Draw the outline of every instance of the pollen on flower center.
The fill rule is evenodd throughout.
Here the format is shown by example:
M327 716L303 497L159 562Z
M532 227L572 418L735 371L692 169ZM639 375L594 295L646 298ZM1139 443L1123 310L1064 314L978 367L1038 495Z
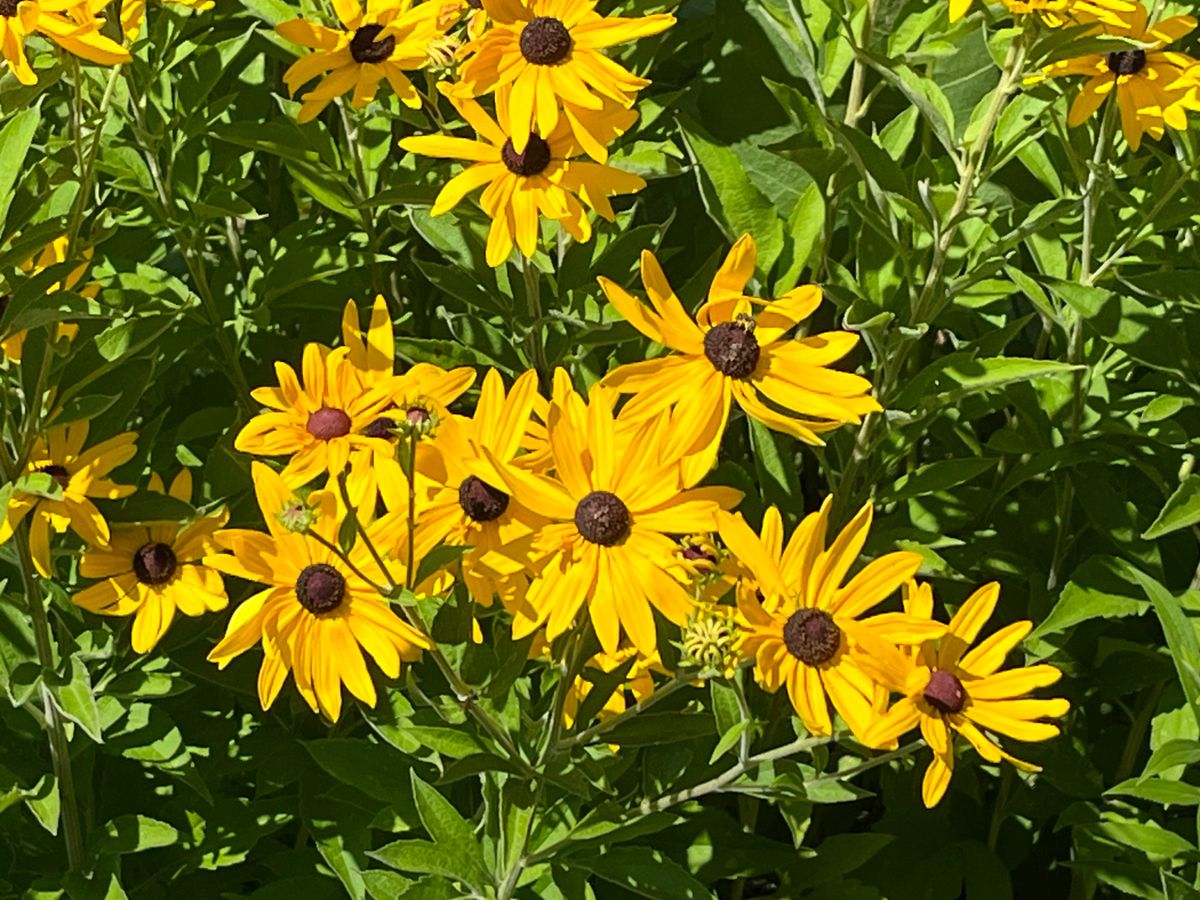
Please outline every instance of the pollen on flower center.
M152 585L160 585L172 579L177 567L177 558L171 546L161 542L149 542L140 547L133 555L132 564L134 574L141 583Z
M319 440L328 441L337 438L346 436L351 431L351 420L348 414L343 410L327 407L323 407L309 415L306 428L308 433Z
M70 482L70 474L64 466L56 464L53 464L40 467L37 472L49 475L64 489L68 487ZM0 0L1 3L5 0Z
M935 669L932 673L923 695L926 702L942 713L950 714L960 712L963 707L967 697L967 693L960 679L950 672Z
M492 486L471 474L459 485L458 498L460 506L468 517L477 522L490 522L500 517L507 509L510 498L508 494Z
M563 22L553 16L535 16L522 29L519 40L519 47L524 58L531 64L544 66L555 65L565 60L570 54L572 47L571 35Z
M620 498L608 491L593 491L585 496L577 505L574 515L574 522L581 536L587 541L603 546L612 546L624 540L630 532L631 518L628 508Z
M551 160L551 151L547 141L535 134L530 134L525 149L522 153L516 153L511 138L506 141L501 150L501 157L504 164L512 174L527 177L537 175L544 171L548 166Z
M14 17L17 13L19 0L0 0L0 16L7 18Z
M705 356L718 371L731 378L742 379L749 377L757 366L760 356L760 349L754 334L753 321L748 319L717 324L704 335L704 348Z
M786 647L792 655L808 666L818 666L827 662L835 656L840 645L842 632L827 611L810 608L796 610L788 619L783 628L783 639Z
M377 40L377 36L383 31L383 26L376 24L367 24L357 29L350 43L349 48L351 55L355 62L362 64L367 63L379 63L389 58L395 49L396 41L394 36L388 35L381 39Z
M342 574L331 565L319 563L310 565L301 571L296 583L295 590L297 599L304 608L316 615L330 612L340 606L345 596L346 582Z
M1106 58L1106 63L1109 70L1116 75L1131 75L1141 71L1146 66L1146 53L1142 48L1110 52Z
M393 431L397 428L397 424L395 420L388 417L380 417L369 424L366 428L362 430L361 434L367 437L385 439L394 437Z

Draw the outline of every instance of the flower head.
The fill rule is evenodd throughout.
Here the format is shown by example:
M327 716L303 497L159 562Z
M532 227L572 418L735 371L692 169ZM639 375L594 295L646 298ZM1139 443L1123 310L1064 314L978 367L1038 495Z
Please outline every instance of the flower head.
M782 521L773 507L765 518L762 537L755 535L740 516L720 515L721 538L751 575L738 590L738 605L743 621L742 653L755 659L755 677L767 692L786 686L795 711L813 735L833 733L826 695L857 737L865 734L886 695L873 666L877 654L891 644L913 644L939 636L945 629L939 624L903 613L883 613L863 619L862 615L882 602L918 570L922 556L911 552L891 552L874 559L842 585L866 540L874 512L868 502L827 548L826 537L831 501L828 497L818 512L807 515L784 546Z
M223 511L215 515L202 517L182 527L176 523L114 527L108 546L87 548L80 561L80 575L99 581L72 596L73 603L93 613L110 616L134 616L130 641L135 652L149 653L169 628L177 611L192 617L223 609L229 601L220 574L202 561L217 549L212 535L225 524L228 515ZM192 487L190 472L184 468L171 483L169 495L184 502L190 502ZM164 493L162 480L156 474L149 483L152 491Z
M818 286L799 286L773 302L745 296L744 287L754 273L757 246L748 234L737 241L712 282L707 299L694 320L685 312L652 252L642 252L641 273L650 308L608 278L599 278L609 302L641 333L676 352L669 356L621 366L604 378L604 385L635 395L621 416L650 416L674 405L681 429L674 439L689 445L687 453L702 459L704 471L712 464L733 401L759 422L813 444L823 443L817 434L860 419L881 407L869 394L871 383L859 376L829 368L856 346L859 336L841 330L788 340L785 334L819 306L822 294ZM777 407L767 405L760 394Z
M637 91L649 83L599 52L605 48L658 33L672 26L676 18L666 13L627 19L597 14L594 0L483 0L483 8L492 18L492 26L463 48L467 59L460 70L460 83L453 88L455 97L471 98L498 91L508 96L499 119L517 154L524 153L532 135L553 135L563 119L577 141L594 158L603 162L603 145L609 142L594 132L600 115L607 103L629 108Z
M430 214L437 216L455 207L469 192L486 185L479 203L492 221L485 254L489 266L499 266L510 256L514 242L524 256L531 257L537 251L539 214L555 221L578 241L589 241L592 228L583 204L595 210L602 218L611 221L616 217L608 198L641 190L646 184L641 177L612 167L578 159L583 147L572 134L565 120L544 136L531 134L523 151L517 151L509 133L474 100L450 98L453 104L482 140L437 135L413 136L400 141L401 148L426 156L465 160L472 164L445 184L435 201ZM634 111L611 104L602 111L603 131L610 139L625 131L637 117ZM497 97L498 118L504 122L507 108L504 94Z
M594 385L586 402L573 390L565 371L557 370L546 422L555 475L544 477L501 462L484 447L484 452L519 503L546 518L533 537L530 562L536 573L527 595L528 607L516 614L513 636L520 638L544 625L551 641L570 627L580 607L585 605L605 653L616 653L623 632L644 656L657 648L653 608L677 625L684 625L695 606L689 592L672 574L677 544L666 535L711 531L718 511L733 506L742 494L724 487L684 489L680 459L664 455L665 415L637 430L617 429L613 413L614 394Z
M1013 15L1037 15L1051 27L1097 20L1118 24L1133 11L1135 4L1132 0L1000 0ZM962 18L970 8L975 0L950 0L949 18L952 22Z
M386 79L401 102L412 108L420 108L420 95L405 73L428 66L430 48L457 19L458 3L437 0L415 3L410 0L367 0L365 7L356 0L334 0L334 8L343 29L332 29L302 18L280 23L275 30L284 38L314 51L294 62L284 74L284 80L293 96L300 86L321 75L317 87L301 96L302 104L297 120L302 123L312 120L336 97L353 90L351 106L363 108L374 99L380 80Z
M97 15L107 6L105 0L0 0L0 53L19 82L26 85L36 84L38 78L26 59L23 40L32 34L39 33L49 38L64 49L86 60L103 65L115 65L130 61L129 51L100 32L105 21Z
M131 44L136 41L145 23L147 0L122 0L120 7L120 19L123 33L127 41ZM207 11L215 6L214 0L164 0L164 1L189 8L196 11Z
M106 477L114 469L129 461L135 455L137 435L131 432L119 434L85 450L90 425L85 421L50 429L45 436L35 441L24 475L49 476L57 490L47 494L19 488L14 490L5 518L0 523L0 545L10 539L16 526L26 515L30 515L30 547L35 567L44 578L53 577L49 537L51 527L57 534L72 528L88 545L106 547L111 536L108 524L91 498L118 499L134 493L135 486L114 483Z
M1024 771L1039 771L1038 767L1009 755L983 732L990 731L1022 741L1044 741L1059 734L1059 727L1045 719L1063 717L1070 707L1066 699L1034 699L1027 696L1033 690L1053 684L1062 676L1057 668L1044 664L999 671L1008 655L1032 629L1031 621L1019 621L1003 628L969 650L996 607L1000 587L992 582L973 593L958 610L940 641L929 640L916 647L879 655L876 661L884 668L888 687L904 696L863 735L865 744L883 746L917 726L934 754L924 776L922 794L926 807L936 806L946 791L954 768L954 732L962 735L988 763L1006 760ZM933 598L929 585L912 582L906 588L905 609L912 617L929 620L932 614Z
M1126 38L1130 46L1102 54L1091 54L1051 64L1036 78L1069 75L1089 76L1072 103L1068 116L1068 124L1073 127L1085 122L1109 96L1114 96L1120 112L1122 129L1131 148L1137 150L1145 133L1159 140L1167 127L1179 130L1187 129L1187 110L1200 110L1200 62L1187 55L1166 48L1195 29L1198 21L1190 15L1174 16L1149 26L1146 8L1138 3L1129 19L1115 24L1101 20L1097 26L1097 33Z
M383 579L369 549L360 539L348 553L349 565L329 547L337 542L341 518L335 494L325 491L314 492L311 499L321 512L311 530L303 534L288 532L277 517L293 496L285 481L261 462L252 465L255 492L268 532L233 529L217 532L217 542L232 553L209 556L205 562L213 568L266 586L235 609L223 638L207 658L222 667L261 641L265 653L258 680L259 699L264 709L271 707L290 671L302 697L310 707L336 722L341 712L342 685L369 707L375 705L377 693L363 656L364 649L388 678L398 678L401 662L411 662L430 644L428 638L397 616L374 587L374 579ZM368 528L373 541L385 524L382 519ZM370 521L369 511L359 521Z
M20 269L31 278L52 266L66 262L69 243L67 236L63 235L46 244L43 248L21 264ZM61 290L73 291L85 274L92 252L90 248L83 251L84 261L66 275L61 282L57 282L47 287L47 297ZM22 330L4 335L0 348L8 359L14 362L22 360L26 331ZM73 323L61 322L56 325L55 340L72 341L79 332L79 326ZM100 289L99 284L93 282L80 289L78 293L88 299L96 297ZM0 316L8 305L8 296L0 296Z

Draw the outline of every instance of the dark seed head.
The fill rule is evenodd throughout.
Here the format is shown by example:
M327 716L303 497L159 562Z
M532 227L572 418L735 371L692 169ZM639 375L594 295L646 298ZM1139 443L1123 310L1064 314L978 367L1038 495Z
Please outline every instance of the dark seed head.
M322 407L310 415L307 424L307 430L315 439L328 441L349 434L351 427L351 419L345 411L328 407Z
M622 500L613 493L605 491L595 491L586 495L578 504L574 514L574 522L580 534L585 540L603 546L612 546L624 540L630 532L631 518L628 508Z
M469 518L478 522L490 522L500 517L506 511L510 499L508 494L492 486L472 474L461 482L458 494L460 506Z
M394 437L393 431L397 426L396 420L386 417L380 417L369 424L366 428L362 430L361 434L367 437L385 439Z
M689 561L702 560L712 563L717 562L717 557L712 553L700 546L696 545L686 545L681 552L684 559Z
M721 373L732 378L743 379L748 377L754 372L760 357L760 349L754 334L753 321L740 321L717 324L704 335L704 352L711 364Z
M467 0L467 4L470 8L478 10L482 9L482 0Z
M16 16L19 4L19 0L0 0L0 15L6 18L10 18Z
M307 566L300 574L295 589L297 599L304 608L316 615L330 612L335 609L344 601L346 584L345 579L339 571L330 565L321 563Z
M410 426L419 427L428 423L431 418L431 414L427 409L420 407L412 407L406 411L406 421Z
M559 19L547 16L536 16L527 23L522 30L519 40L519 45L522 55L530 64L547 66L559 64L568 57L572 48L572 41L569 31Z
M1106 63L1109 70L1116 75L1132 75L1142 70L1146 64L1146 51L1139 49L1116 51L1107 54Z
M524 151L519 154L515 152L511 138L506 141L502 148L501 153L502 160L509 171L516 175L528 177L538 175L546 169L551 161L551 151L547 141L535 134L530 134Z
M133 556L132 564L134 573L138 580L145 584L160 585L172 579L177 567L177 559L173 550L169 545L159 542L150 542L139 548Z
M41 467L37 471L51 476L62 488L66 489L70 482L70 475L65 467L57 464L53 464Z
M815 667L824 664L834 657L840 645L842 631L827 611L809 608L804 608L793 613L786 622L783 629L783 640L789 652L806 665Z
M967 698L967 694L961 681L952 673L936 669L932 674L929 682L924 691L924 698L929 704L942 713L950 714L960 712Z
M379 63L389 58L394 51L396 42L394 36L388 35L377 41L377 37L384 28L378 24L368 24L357 29L349 45L351 55L355 62L362 64L369 63Z

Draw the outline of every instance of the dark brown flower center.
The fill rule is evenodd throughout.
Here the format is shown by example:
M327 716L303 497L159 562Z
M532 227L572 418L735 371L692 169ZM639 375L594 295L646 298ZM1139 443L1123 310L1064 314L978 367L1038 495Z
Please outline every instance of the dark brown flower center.
M694 545L688 545L683 548L682 554L683 558L690 561L703 560L714 563L717 561L716 556L700 546Z
M1142 49L1134 49L1111 52L1107 54L1106 63L1109 70L1116 75L1132 75L1142 70L1146 64L1146 52Z
M321 563L307 566L300 574L296 583L295 590L297 599L304 608L316 615L330 612L340 606L345 596L346 582L341 573L331 565Z
M529 63L544 66L555 65L565 60L570 54L572 47L571 35L563 22L556 18L548 16L536 16L528 22L522 30L519 40L519 47L522 54Z
M368 425L361 433L362 435L373 438L382 438L386 439L394 437L393 431L397 426L395 420L388 417L380 417Z
M132 564L134 573L138 580L145 584L160 585L172 579L177 567L177 558L173 550L169 545L159 542L150 542L139 548L133 556Z
M384 27L378 24L368 24L357 29L349 45L351 55L355 62L362 64L369 63L379 63L389 58L395 49L396 41L394 36L388 35L377 41L378 36Z
M967 694L961 681L952 673L936 669L931 675L930 680L924 691L923 697L929 704L942 713L951 714L960 712L967 698Z
M628 508L620 498L608 491L594 491L585 496L578 504L574 514L574 522L580 534L585 540L603 546L612 546L624 540L630 532L631 518Z
M406 412L406 419L409 425L418 427L427 424L432 417L430 411L422 407L411 407Z
M458 493L459 504L468 517L477 522L490 522L500 517L506 511L510 499L508 494L492 486L475 476L471 475L462 481Z
M51 464L39 468L37 472L49 475L63 488L67 488L70 482L70 474L64 466L56 464Z
M834 657L840 645L842 632L829 613L823 610L805 608L796 611L788 618L783 629L783 640L789 652L806 665L815 667L826 663Z
M0 16L8 18L14 17L17 13L19 0L0 0Z
M710 329L704 336L704 352L711 364L721 373L731 378L742 379L749 377L754 371L760 358L760 349L754 334L753 321L748 318L719 324Z
M343 410L327 407L322 407L308 416L307 431L315 438L326 441L345 436L351 431L351 420L348 414Z
M551 151L547 142L536 134L530 134L524 151L519 154L515 152L511 138L506 141L502 148L501 153L502 160L510 172L517 175L527 177L538 175L546 169L551 161Z
M467 0L467 4L470 8L478 10L482 9L482 0Z

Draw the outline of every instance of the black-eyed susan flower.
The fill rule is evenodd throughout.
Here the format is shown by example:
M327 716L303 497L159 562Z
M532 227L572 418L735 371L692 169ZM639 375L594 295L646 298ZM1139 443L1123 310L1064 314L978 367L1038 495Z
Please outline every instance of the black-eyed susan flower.
M123 34L129 43L136 41L145 23L147 0L122 0L120 8L120 20ZM162 0L166 2L198 11L207 11L215 5L214 0Z
M874 559L844 583L866 540L874 512L868 502L827 547L826 538L831 498L826 498L819 511L804 518L784 547L782 524L777 512L770 512L761 537L755 534L740 516L720 514L720 535L728 548L753 577L739 588L737 599L743 627L740 652L754 659L755 679L770 693L786 687L794 709L812 735L831 735L832 727L826 696L857 737L866 734L886 696L873 666L875 655L894 644L914 644L940 636L945 627L928 619L893 611L861 619L914 575L922 562L919 553L891 552Z
M480 141L442 135L413 136L400 140L401 148L422 155L468 161L472 164L445 184L435 201L430 215L440 215L455 207L469 192L486 185L480 200L481 207L492 221L487 243L486 259L490 266L499 266L508 258L514 243L527 258L536 252L539 233L539 215L554 220L575 239L584 243L591 238L591 227L584 204L610 222L616 217L608 198L641 190L646 182L639 176L605 165L576 159L583 151L564 120L545 137L532 134L523 152L517 152L508 133L474 100L451 98L451 102L476 132ZM624 132L636 118L636 112L611 104L602 111L603 131L613 136ZM506 96L497 96L497 108L501 120L505 119Z
M421 97L406 73L423 68L428 64L430 47L457 20L459 3L436 0L414 3L409 0L367 0L365 7L356 0L335 0L333 5L342 29L332 29L303 18L280 23L275 30L284 38L314 51L298 59L284 74L284 81L293 96L300 86L319 76L321 80L314 89L302 95L298 121L304 123L313 119L335 98L352 91L351 106L363 108L374 99L380 80L386 79L401 102L412 108L420 108Z
M627 693L632 695L635 703L640 703L653 695L655 689L653 673L669 675L670 671L664 667L657 651L642 656L633 646L623 646L613 654L602 652L592 657L587 666L603 673L610 673L625 665L631 658L635 660L627 673L624 683L610 694L597 712L597 718L602 721L625 712L628 707ZM592 682L580 675L575 680L565 695L563 706L563 721L568 728L575 727L578 710L592 689ZM617 745L609 745L616 751Z
M51 266L66 262L69 243L67 236L63 235L51 241L31 257L20 265L20 269L31 278ZM84 261L66 275L62 281L53 283L45 293L49 295L61 290L74 290L83 277L94 252L89 247L82 254ZM0 348L8 359L15 362L21 362L26 332L24 330L5 335L0 342ZM55 326L55 340L73 341L80 328L75 323L61 322ZM92 282L78 291L81 296L91 299L99 295L100 285ZM0 297L0 315L7 305L7 297Z
M521 603L529 581L525 574L530 541L543 520L507 492L505 482L482 451L484 447L500 462L509 463L518 453L537 388L537 373L529 370L516 380L507 396L499 373L493 369L485 376L473 418L449 422L433 446L440 471L435 477L441 486L426 500L420 513L420 524L447 545L471 547L461 559L462 579L475 601L489 607L497 594L511 611Z
M557 370L546 422L556 477L546 477L501 462L484 447L484 451L518 502L547 519L534 536L530 563L536 572L527 594L527 605L514 615L514 637L521 638L544 625L550 641L570 628L581 606L585 606L605 653L616 653L622 632L644 656L657 648L653 608L675 625L684 625L695 607L691 593L672 575L677 545L668 535L711 531L718 511L738 503L741 493L726 487L684 489L679 458L664 456L665 415L635 432L617 429L613 415L614 393L594 385L586 402L573 390L566 372Z
M135 652L148 653L154 648L170 626L177 612L193 617L223 609L229 603L220 573L204 564L204 558L217 550L212 534L228 520L225 512L203 517L182 527L175 523L114 527L107 547L89 547L82 556L79 569L82 577L99 581L72 596L73 603L93 613L110 616L134 616L130 641ZM192 490L191 475L185 468L176 476L169 489L170 496L189 503ZM154 474L148 489L163 494L162 480Z
M107 3L103 0L0 0L0 51L14 75L22 84L31 85L37 83L37 77L27 60L24 48L25 38L36 33L46 36L64 49L86 60L103 65L115 65L128 62L131 57L126 49L100 32L104 22L98 15Z
M813 445L823 443L817 434L860 421L862 416L881 408L869 394L871 385L864 377L828 368L857 345L858 335L843 331L827 332L791 340L784 336L822 302L821 288L811 285L796 287L774 302L744 296L745 286L755 272L756 244L749 234L738 239L712 282L707 300L694 320L685 312L652 252L642 252L641 273L650 308L608 278L598 279L608 299L634 327L652 340L675 351L672 355L621 366L606 376L603 382L621 393L635 393L621 417L653 415L675 405L680 431L674 436L691 447L686 451L711 467L733 401L749 415L773 429L785 432Z
M1064 716L1070 708L1067 700L1029 698L1031 691L1057 683L1062 673L1054 666L1042 664L999 671L1009 654L1033 628L1030 621L1014 621L969 650L993 612L999 596L999 585L991 583L980 588L961 605L942 639L876 656L877 665L886 670L888 686L904 696L869 727L863 741L873 746L884 746L917 727L934 754L923 779L922 796L927 808L936 805L945 793L954 769L954 732L962 735L988 763L1006 760L1024 771L1041 771L1038 767L1007 754L985 731L1027 742L1045 741L1061 733L1058 726L1045 720ZM916 618L931 619L934 599L929 584L908 584L904 608Z
M118 484L105 477L132 458L136 452L136 433L125 432L84 450L90 425L85 421L52 429L35 441L24 475L43 474L51 477L61 490L60 498L14 489L4 520L0 522L0 545L10 539L17 524L29 515L30 546L35 568L43 577L52 578L50 530L62 534L70 527L89 545L102 547L108 544L110 533L108 524L91 498L117 499L131 495L135 490L135 486Z
M1043 70L1042 76L1082 75L1089 77L1072 103L1067 123L1074 128L1086 121L1108 97L1115 96L1120 113L1122 130L1131 148L1137 150L1145 133L1159 140L1167 127L1179 130L1187 129L1187 110L1200 110L1200 64L1190 56L1165 48L1197 28L1197 19L1187 15L1170 17L1150 27L1146 8L1138 3L1128 22L1115 25L1101 21L1096 32L1130 40L1129 48L1102 54L1091 54L1051 64Z
M354 449L373 450L386 454L391 452L390 444L367 430L392 403L392 383L384 381L365 388L348 359L350 349L344 346L333 350L311 342L305 346L302 365L303 387L292 367L282 362L274 363L280 387L257 388L252 393L255 399L270 409L247 422L234 441L238 451L267 456L289 455L290 459L282 473L285 480L294 487L304 485L325 471L334 477L344 470Z
M264 709L271 707L290 671L301 696L310 707L335 722L341 714L343 683L353 696L371 707L376 703L376 689L363 656L365 650L389 679L398 677L401 663L416 660L430 640L394 613L369 580L384 578L366 545L360 539L347 554L350 566L326 545L336 544L341 520L336 496L330 491L315 491L310 498L318 516L306 533L288 532L278 517L294 500L291 489L279 475L257 461L252 467L255 490L268 533L237 529L219 531L215 539L232 553L209 556L206 563L220 571L267 586L235 609L224 637L211 651L208 658L222 667L261 641L265 653L258 680L259 699ZM402 577L403 571L397 562L396 577Z
M1098 20L1116 23L1129 16L1135 4L1130 0L1001 0L1005 7L1015 15L1037 14L1048 24L1055 27L1066 24ZM956 21L963 17L973 4L974 0L949 0L949 16L951 21Z
M554 134L565 116L581 146L603 142L589 136L592 117L603 110L606 102L629 107L637 91L649 83L598 51L660 32L674 24L674 17L666 13L633 18L603 17L594 10L595 0L482 0L484 10L491 16L492 26L463 48L468 57L461 67L459 84L454 87L456 97L477 97L497 90L509 95L499 118L517 153L523 153L531 136Z

